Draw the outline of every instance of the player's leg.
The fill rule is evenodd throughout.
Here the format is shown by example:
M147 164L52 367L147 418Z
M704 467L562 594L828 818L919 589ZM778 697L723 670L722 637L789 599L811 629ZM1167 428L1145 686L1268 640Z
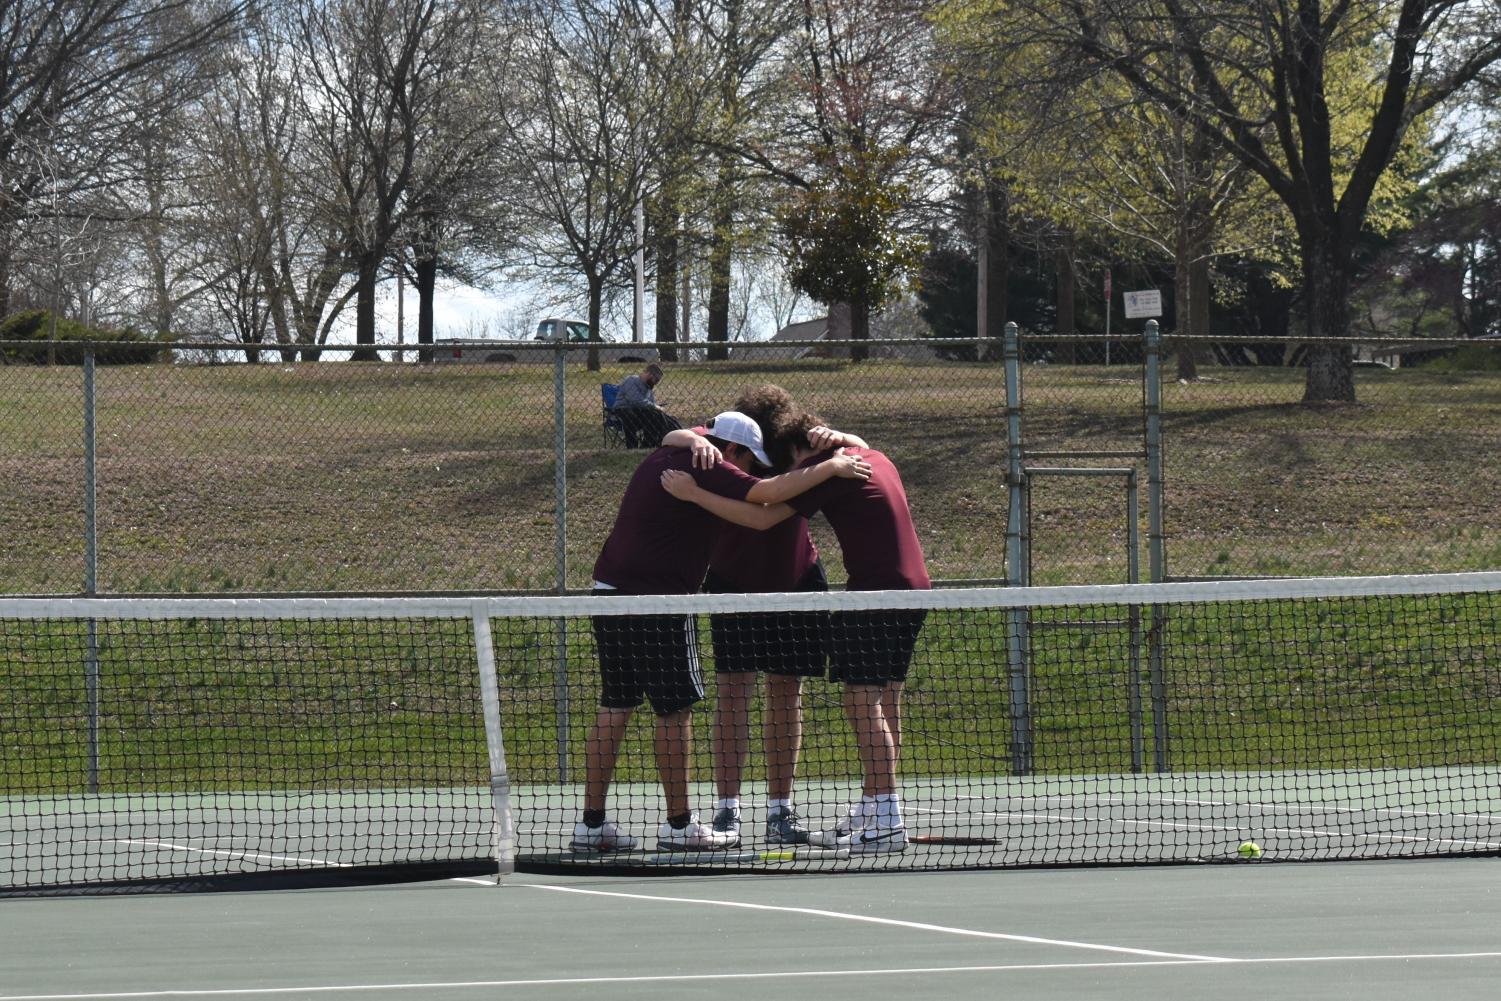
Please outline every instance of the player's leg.
M721 798L739 798L745 765L749 755L749 717L756 676L746 672L728 672L716 674L716 701L711 742L716 788Z
M636 839L619 831L614 822L608 819L606 807L609 786L613 776L620 746L634 709L601 707L585 742L585 790L583 814L576 824L570 846L580 851L603 851L626 850L636 846Z
M612 779L619 748L634 710L600 708L593 726L586 737L586 776L584 806L585 810L605 810L608 788Z
M906 837L896 785L900 719L899 687L905 678L921 616L917 616L913 625L903 625L911 615L877 612L838 613L831 618L829 655L830 679L844 682L843 708L855 735L862 772L862 801L832 828L811 836L811 843L823 846L847 848L852 852L899 852L905 849Z
M667 808L667 819L658 832L658 847L675 850L707 850L731 847L731 839L700 822L690 805L689 787L692 746L691 709L705 694L698 658L695 620L689 616L658 616L653 637L653 669L645 681L647 697L658 717L654 733L654 750Z
M632 714L642 700L643 690L636 672L637 659L630 619L599 616L592 623L599 658L600 680L600 706L594 724L585 738L585 791L582 817L576 824L570 846L580 851L609 851L630 849L637 845L636 839L620 831L606 813L608 793L620 747Z
M854 732L862 769L862 795L868 797L892 794L895 790L896 747L891 728L885 714L884 701L888 687L883 684L862 684L846 684L844 695L844 712Z
M899 768L902 747L901 700L903 686L902 682L893 682L888 684L882 698L882 713L892 737L893 745L893 776Z
M764 734L765 753L767 765L768 797L774 802L791 800L795 775L802 739L802 678L794 675L766 674L766 702L767 716Z
M692 814L688 790L692 737L691 708L657 716L654 734L654 751L669 818Z
M829 617L827 613L786 613L775 617L771 635L776 637L774 660L762 666L766 674L767 710L764 735L768 785L767 841L774 844L807 844L810 836L793 803L794 781L803 738L802 678L824 676L829 657ZM815 560L800 582L799 591L827 592L827 581L821 563Z
M712 725L711 750L716 788L719 797L712 823L715 830L732 835L737 843L740 835L740 803L741 787L750 747L750 707L754 696L756 675L750 672L729 671L716 674L717 696ZM722 647L716 641L716 651Z
M767 708L764 737L768 784L768 806L765 838L771 844L807 844L810 833L803 823L793 803L793 787L802 740L802 678L798 675L770 674L766 676Z

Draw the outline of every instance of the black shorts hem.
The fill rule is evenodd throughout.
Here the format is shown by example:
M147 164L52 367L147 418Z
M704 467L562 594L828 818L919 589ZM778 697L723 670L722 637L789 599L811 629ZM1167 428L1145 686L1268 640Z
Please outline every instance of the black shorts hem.
M835 612L831 617L828 677L830 681L850 685L880 685L906 682L919 633L927 616L926 610L871 610L867 611Z

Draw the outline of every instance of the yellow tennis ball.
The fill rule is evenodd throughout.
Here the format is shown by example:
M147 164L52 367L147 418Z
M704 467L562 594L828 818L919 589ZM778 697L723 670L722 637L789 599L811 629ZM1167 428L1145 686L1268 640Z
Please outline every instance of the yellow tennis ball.
M1263 852L1262 848L1256 843L1252 841L1246 841L1241 843L1238 849L1238 853L1242 858L1251 859L1262 857Z

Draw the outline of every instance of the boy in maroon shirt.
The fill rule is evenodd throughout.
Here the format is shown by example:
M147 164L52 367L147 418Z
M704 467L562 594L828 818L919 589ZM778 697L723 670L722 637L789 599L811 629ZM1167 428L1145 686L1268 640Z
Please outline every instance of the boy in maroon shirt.
M767 779L766 841L773 844L807 844L810 837L793 803L793 787L802 739L802 684L804 677L823 677L827 660L828 615L824 613L721 613L710 617L716 673L716 696L711 739L714 777L719 796L711 827L730 834L738 845L741 823L741 787L750 746L750 712L758 677L764 674L766 682L766 719L763 734ZM762 593L828 590L826 576L805 517L796 515L762 532L726 521L714 545L703 590L710 593ZM796 411L790 396L778 386L764 385L741 395L733 409L753 417L764 432ZM721 459L717 450L707 443L708 428L673 431L663 438L663 445L695 449L695 464L705 469ZM857 437L819 426L797 437L806 446L810 436L824 449L866 445ZM791 441L785 436L767 444L775 469L795 465Z
M691 707L703 697L692 617L677 615L599 615L593 621L601 668L601 707L586 743L586 782L583 819L575 826L571 847L582 851L610 851L633 848L638 842L606 818L606 799L618 752L631 716L645 698L657 716L654 747L669 818L659 829L658 846L672 851L729 848L730 838L700 823L689 807L688 768L691 746ZM783 501L834 476L869 476L869 466L852 456L832 455L827 461L762 481L745 472L755 463L769 466L758 426L743 414L729 412L714 419L711 440L727 460L709 469L694 469L691 451L660 448L639 465L626 490L617 519L594 567L596 593L645 594L690 594L699 590L720 521L699 507L676 500L661 489L660 480L668 471L678 471L709 495L751 505L779 521L793 514Z
M830 678L845 684L844 707L856 735L863 773L862 798L833 829L812 834L809 843L861 853L898 852L905 850L906 836L895 782L900 750L900 697L925 612L915 611L840 612L832 616L829 643ZM825 482L788 501L788 507L805 517L822 510L840 542L850 590L927 589L931 587L898 469L883 453L866 447L843 450L867 460L873 472L867 481L843 483ZM663 485L675 496L698 504L727 520L757 528L765 522L768 510L735 498L707 493L681 473L663 471ZM799 467L805 469L825 456L810 445L795 450ZM795 423L812 419L803 414L789 424L789 430L807 432Z

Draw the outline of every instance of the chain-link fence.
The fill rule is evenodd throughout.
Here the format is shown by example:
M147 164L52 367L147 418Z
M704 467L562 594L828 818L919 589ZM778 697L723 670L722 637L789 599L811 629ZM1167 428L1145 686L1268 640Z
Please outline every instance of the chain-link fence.
M605 432L601 390L641 368L621 346L600 352L600 370L588 370L586 349L532 344L443 353L422 365L416 348L383 346L381 363L348 363L349 346L323 348L317 360L294 360L264 349L251 365L242 346L179 346L146 362L100 349L90 365L81 349L1 344L0 527L0 588L14 593L227 591L555 590L584 588L629 476L643 455ZM1357 369L1357 404L1302 405L1304 371L1295 365L1250 365L1245 345L1195 344L1199 378L1179 384L1171 359L1163 358L1162 427L1166 571L1173 576L1353 573L1454 570L1501 566L1495 497L1501 496L1501 372L1374 364ZM856 363L846 343L687 344L666 350L658 400L687 426L725 409L744 388L773 381L833 425L859 433L899 464L934 579L993 582L1007 577L1007 380L999 346L972 342L879 341ZM1139 336L1110 340L1076 338L1022 340L1020 424L1027 463L1034 466L1129 466L1144 469L1144 352ZM1120 478L1040 477L1028 483L1033 583L1126 580L1128 528ZM815 533L834 581L843 579L837 543L815 518ZM1386 363L1424 360L1421 352L1382 342Z

